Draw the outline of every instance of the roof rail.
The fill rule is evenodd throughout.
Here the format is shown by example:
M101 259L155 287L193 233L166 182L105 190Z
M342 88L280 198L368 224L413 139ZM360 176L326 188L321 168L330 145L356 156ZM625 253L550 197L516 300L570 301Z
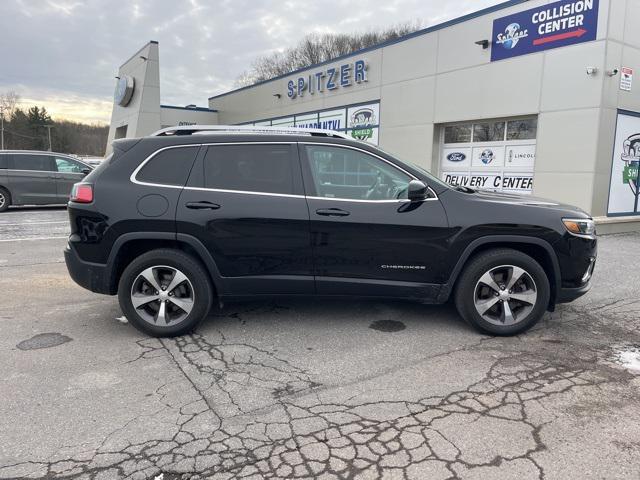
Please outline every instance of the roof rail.
M239 134L303 135L333 137L355 140L344 133L330 130L320 129L291 127L287 128L267 126L235 125L189 125L187 126L177 126L164 128L153 133L149 136L160 136L183 135L224 133Z

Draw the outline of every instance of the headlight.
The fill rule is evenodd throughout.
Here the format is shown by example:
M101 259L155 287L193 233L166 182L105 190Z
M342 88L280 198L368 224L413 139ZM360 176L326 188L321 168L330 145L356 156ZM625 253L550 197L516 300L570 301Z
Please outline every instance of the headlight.
M595 222L591 219L581 219L563 218L562 220L567 230L571 233L575 235L585 235L589 236L595 234Z

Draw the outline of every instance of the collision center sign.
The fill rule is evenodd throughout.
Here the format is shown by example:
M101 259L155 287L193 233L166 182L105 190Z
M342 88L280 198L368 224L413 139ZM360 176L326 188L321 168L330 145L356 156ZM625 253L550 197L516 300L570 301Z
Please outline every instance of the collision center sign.
M557 2L521 12L494 20L493 25L491 61L496 61L545 50L595 40L597 33L597 28L599 0L562 0Z

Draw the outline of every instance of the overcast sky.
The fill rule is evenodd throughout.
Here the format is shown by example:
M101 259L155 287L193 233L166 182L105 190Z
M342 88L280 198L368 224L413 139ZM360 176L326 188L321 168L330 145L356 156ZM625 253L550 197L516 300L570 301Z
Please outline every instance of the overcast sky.
M207 106L207 97L232 89L236 78L249 67L254 58L295 45L305 35L312 32L343 33L368 30L408 21L419 21L426 27L499 3L503 0L369 0L363 1L226 0L0 0L0 31L2 35L2 54L0 58L0 93L13 90L21 96L24 108L34 104L45 105L54 116L92 122L109 122L116 74L119 66L149 40L159 40L160 54L161 97L163 104Z

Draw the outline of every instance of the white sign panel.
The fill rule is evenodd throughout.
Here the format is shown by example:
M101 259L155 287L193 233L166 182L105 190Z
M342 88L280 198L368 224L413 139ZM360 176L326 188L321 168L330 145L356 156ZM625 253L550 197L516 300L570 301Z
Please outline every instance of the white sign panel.
M505 146L485 145L482 146L474 147L472 151L472 167L485 167L487 168L500 167L504 166L504 158Z
M375 127L379 124L379 103L377 103L347 108L347 122L348 134L354 138L363 141L368 141L377 144L377 132Z
M530 169L532 171L535 163L536 155L536 147L535 143L530 145L508 145L506 148L505 167L509 167Z
M640 155L640 115L633 115L618 112L616 134L613 154L609 195L608 214L629 214L640 213L638 204L640 179L639 175Z
M466 148L454 147L452 148L444 148L442 156L441 163L443 169L456 168L468 168L471 164L472 152L471 148Z
M633 78L633 69L628 67L622 67L620 73L621 77L620 78L620 89L626 91L631 91L632 84Z

